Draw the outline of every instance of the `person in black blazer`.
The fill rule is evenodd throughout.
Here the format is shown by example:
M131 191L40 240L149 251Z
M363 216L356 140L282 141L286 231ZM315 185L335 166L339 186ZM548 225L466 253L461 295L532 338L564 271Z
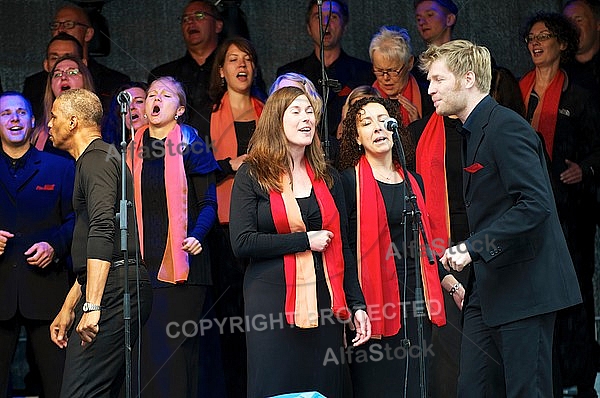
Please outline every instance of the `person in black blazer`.
M61 307L69 289L68 260L74 225L74 213L72 207L72 197L74 177L74 163L59 156L39 151L30 144L29 140L35 120L29 102L18 92L6 92L0 95L0 137L1 141L0 162L0 223L0 397L6 397L11 360L15 352L21 325L25 327L41 377L45 397L58 397L65 358L64 352L54 345L49 337L49 326L55 315Z
M461 271L470 264L472 268L463 309L464 323L458 389L458 397L504 396L509 397L552 397L552 340L556 311L580 303L581 297L576 276L558 218L541 141L527 122L515 112L498 104L489 94L491 78L491 59L488 49L464 40L455 40L438 47L432 46L421 55L421 62L430 83L429 91L438 115L457 115L463 124L463 192L471 236L457 245L446 249L441 261L446 268Z

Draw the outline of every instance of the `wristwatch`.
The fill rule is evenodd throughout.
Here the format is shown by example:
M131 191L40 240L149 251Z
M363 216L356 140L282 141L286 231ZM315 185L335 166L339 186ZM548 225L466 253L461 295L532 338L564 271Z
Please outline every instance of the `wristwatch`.
M103 308L99 305L94 304L87 302L86 301L83 305L83 312L86 313L92 312L95 311L99 311Z

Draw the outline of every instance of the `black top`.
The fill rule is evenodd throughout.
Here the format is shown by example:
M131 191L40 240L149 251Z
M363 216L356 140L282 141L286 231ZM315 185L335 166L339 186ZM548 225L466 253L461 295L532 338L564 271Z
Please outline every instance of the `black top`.
M120 245L120 228L116 218L121 197L121 162L120 157L115 156L115 150L110 148L110 144L99 138L92 141L77 160L73 198L73 207L75 211L76 217L72 248L73 268L80 283L85 284L86 275L87 259L97 259L110 262L123 259L123 255ZM127 239L129 259L134 259L138 247L135 233L129 233ZM133 188L131 174L127 168L127 200L133 202ZM132 211L129 211L127 217L129 227L131 232L135 222Z
M276 262L283 264L283 255L290 253L302 252L310 248L307 232L301 232L285 234L278 234L276 230L271 212L269 193L262 189L254 178L250 176L247 164L243 164L238 171L232 192L231 207L230 233L232 246L235 255L239 257L251 257L250 266ZM334 183L330 190L340 214L340 223L345 264L344 285L348 307L353 311L364 308L364 298L359 286L355 261L347 241L347 220L344 216L345 210L344 194L339 175L334 169L330 167L329 171L334 178Z
M152 148L144 158L141 176L143 220L144 226L144 259L153 287L160 287L173 286L172 284L159 281L157 277L165 250L169 224L164 173L166 149L164 145L166 141L150 137L147 129L144 135L144 147ZM214 223L216 215L215 176L212 172L205 174L194 174L186 170L188 185L188 218L196 217L188 221L193 228L188 228L188 236L194 236L203 246L203 251L198 255L194 256L190 255L190 271L187 284L207 284L211 281L208 251L208 247L204 244L204 238Z
M256 121L252 120L253 121L239 122L234 120L234 126L237 144L237 157L247 153L249 141L256 128ZM235 172L232 168L229 162L231 158L217 160L217 161L221 170L217 172L217 182L220 182L229 176L235 175Z

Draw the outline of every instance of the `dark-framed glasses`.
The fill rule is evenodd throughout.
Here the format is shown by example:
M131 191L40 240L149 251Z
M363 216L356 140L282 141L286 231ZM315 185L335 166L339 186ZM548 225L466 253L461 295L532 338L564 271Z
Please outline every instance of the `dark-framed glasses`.
M405 67L404 66L398 69L385 69L373 68L373 73L374 73L376 77L382 77L386 75L387 75L391 78L395 78L399 77L402 73L404 71Z
M556 37L556 35L552 33L548 32L544 32L536 35L530 34L524 37L524 40L526 44L528 44L533 41L536 41L541 42L549 40L551 38Z
M55 70L52 76L54 80L55 79L58 79L64 77L62 76L71 77L76 76L80 74L80 70L77 68L69 68L71 69L61 70Z
M49 26L52 31L57 30L62 26L66 29L71 29L75 27L76 26L82 26L88 28L89 26L85 24L78 22L70 20L59 22L61 21L55 21L50 23Z
M181 23L184 24L189 23L195 21L201 21L207 18L207 17L211 17L216 19L216 16L208 12L200 11L189 14L184 14L181 18Z

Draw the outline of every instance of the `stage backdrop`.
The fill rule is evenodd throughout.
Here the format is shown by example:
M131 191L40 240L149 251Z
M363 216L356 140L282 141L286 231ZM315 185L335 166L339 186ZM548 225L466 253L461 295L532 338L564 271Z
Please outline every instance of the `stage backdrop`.
M126 73L136 80L145 80L150 69L158 65L182 56L185 50L178 19L187 0L112 0L105 3L102 12L108 23L112 45L110 56L99 58L102 63ZM458 23L455 32L455 38L465 38L489 47L498 63L509 68L519 76L531 67L530 59L519 33L526 17L539 10L556 11L560 9L560 0L503 0L495 2L484 0L455 0L459 7ZM47 42L50 37L48 24L54 12L64 2L52 0L0 0L0 29L1 35L0 76L5 89L20 90L25 76L40 70ZM277 67L294 59L306 56L313 48L307 36L304 20L306 2L302 0L241 0L241 9L246 17L251 36L257 48L261 65L267 84L272 82ZM368 59L368 45L371 37L380 25L392 24L407 28L411 34L415 54L422 52L424 46L415 28L412 0L349 0L350 22L343 43L345 50L356 57Z

